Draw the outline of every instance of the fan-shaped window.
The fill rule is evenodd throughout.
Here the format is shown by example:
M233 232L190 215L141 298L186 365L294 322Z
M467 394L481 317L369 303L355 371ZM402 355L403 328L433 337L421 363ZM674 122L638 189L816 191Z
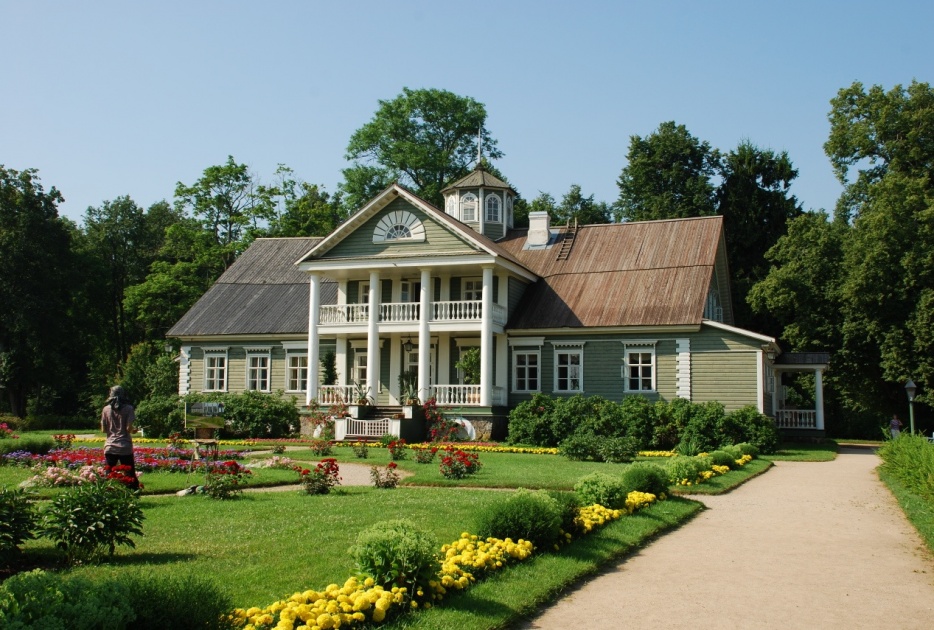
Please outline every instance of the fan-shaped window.
M407 211L394 211L388 213L380 219L373 233L373 242L420 242L426 240L425 227L415 214Z
M472 193L466 193L461 198L461 221L466 222L473 222L477 221L477 196Z
M501 222L500 207L500 201L498 197L494 195L491 195L486 198L485 206L486 204L486 222Z

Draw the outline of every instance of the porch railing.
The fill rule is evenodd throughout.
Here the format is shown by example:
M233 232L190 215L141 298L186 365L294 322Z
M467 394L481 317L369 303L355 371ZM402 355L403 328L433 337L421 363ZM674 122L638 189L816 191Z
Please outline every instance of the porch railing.
M408 303L384 303L379 305L379 320L382 322L419 322L420 307L419 303L406 302Z
M367 437L378 438L390 433L390 418L374 419L370 420L346 418L346 437Z
M430 321L439 322L455 322L482 321L482 302L477 300L466 301L436 301L431 303ZM343 304L341 305L322 305L319 310L319 323L324 325L345 324L367 324L369 316L368 304ZM401 303L381 303L378 312L380 322L419 322L421 304L413 302L403 302ZM504 306L493 303L491 313L493 322L498 325L505 325L507 312Z
M776 411L775 418L777 427L785 429L817 429L817 412L814 410L806 410L784 409Z
M350 385L343 386L337 385L323 385L318 387L318 396L317 401L319 405L326 406L343 403L349 404L353 401L354 387Z
M479 406L480 402L480 385L433 385L432 391L438 405L475 406Z
M368 304L343 304L339 305L324 305L319 308L319 324L334 324L355 323L366 324L368 321L369 313Z

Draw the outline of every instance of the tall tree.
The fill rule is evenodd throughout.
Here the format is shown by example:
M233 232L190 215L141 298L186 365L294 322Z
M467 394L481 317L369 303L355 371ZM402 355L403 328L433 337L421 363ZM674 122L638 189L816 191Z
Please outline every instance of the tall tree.
M685 126L670 121L662 123L656 131L644 138L637 135L632 136L625 166L617 182L620 190L617 206L617 220L635 221L712 215L716 213L715 187L711 180L719 168L720 153L705 141L699 140L689 133Z
M35 168L19 172L0 165L0 305L0 383L11 412L19 417L25 415L27 399L41 395L44 387L54 391L62 379L68 379L68 360L65 353L74 335L70 328L70 290L78 278L71 251L71 230L69 223L59 218L57 206L64 199L54 187L45 193Z
M257 194L257 183L245 164L237 164L231 155L225 164L212 166L205 169L201 178L189 186L178 181L175 192L175 207L180 213L190 210L194 216L200 220L204 229L211 234L225 268L229 266L248 244L251 233L261 229L272 216L273 211L271 203L267 196Z
M482 143L483 154L492 160L503 156L486 127L486 111L484 105L471 98L457 95L445 90L403 88L403 93L391 100L381 101L373 119L351 135L345 158L356 162L344 171L345 181L342 187L349 199L368 199L375 181L384 184L397 178L405 185L412 187L417 194L439 207L442 203L441 190L454 179L465 175L478 153L478 132Z
M273 186L261 186L257 189L272 200L273 216L270 220L267 232L269 236L283 237L294 236L325 236L334 230L346 217L342 206L340 193L333 198L317 186L296 179L293 170L281 163L276 171L277 181Z
M770 150L759 148L745 140L734 150L725 155L722 160L721 181L716 194L717 212L723 216L736 322L740 326L763 332L779 333L777 322L765 314L754 315L746 302L746 297L753 285L766 277L770 267L764 255L787 231L787 222L803 213L795 197L790 194L790 186L798 174L786 152L776 153Z
M562 198L561 203L557 206L555 220L559 223L564 224L576 222L580 225L610 223L610 207L604 202L595 202L593 195L585 197L581 191L580 185L572 184L568 192Z

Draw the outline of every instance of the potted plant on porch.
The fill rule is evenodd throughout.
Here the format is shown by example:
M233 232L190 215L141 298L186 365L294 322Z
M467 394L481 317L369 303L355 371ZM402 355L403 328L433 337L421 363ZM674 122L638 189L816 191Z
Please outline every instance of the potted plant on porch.
M460 358L455 364L455 368L462 371L464 376L464 384L469 385L476 385L480 384L480 348L473 347L462 351ZM468 403L474 404L479 403L479 394L472 393L467 396Z
M417 393L417 372L413 369L399 375L399 385L400 399L403 409L403 418L410 419L414 417L414 408L419 405L419 401Z
M360 418L364 408L370 403L369 390L364 384L357 382L353 382L354 391L352 403L348 405L348 411L353 418L358 419Z

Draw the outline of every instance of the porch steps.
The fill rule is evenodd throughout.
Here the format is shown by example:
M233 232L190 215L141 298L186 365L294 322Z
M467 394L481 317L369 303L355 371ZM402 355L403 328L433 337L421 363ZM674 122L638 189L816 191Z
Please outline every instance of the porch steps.
M558 261L564 261L568 259L578 230L578 226L576 218L572 226L569 222L566 228L561 242L561 246L557 254L556 259Z

